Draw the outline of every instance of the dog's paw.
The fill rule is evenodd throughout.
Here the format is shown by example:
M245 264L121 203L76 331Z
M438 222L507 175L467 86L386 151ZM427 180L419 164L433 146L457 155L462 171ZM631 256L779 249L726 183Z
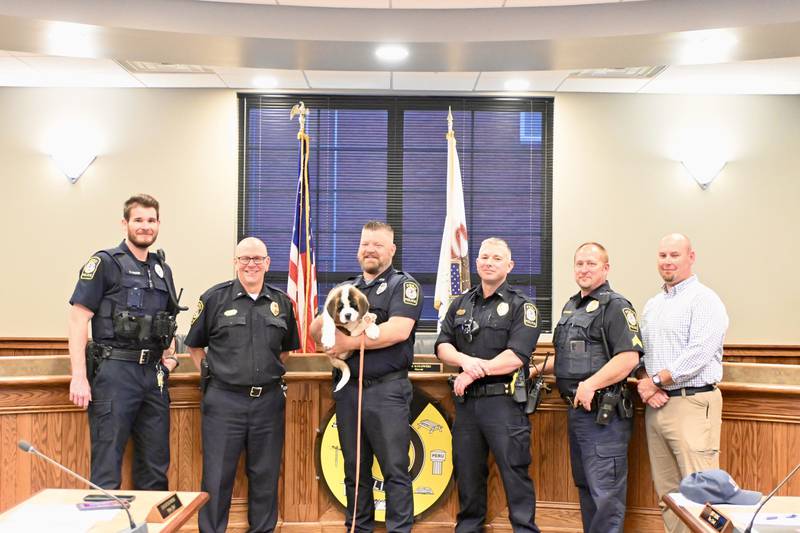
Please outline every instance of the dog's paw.
M365 332L368 338L372 340L374 340L378 339L380 333L380 329L379 326L373 323L366 328Z
M326 351L330 349L335 345L335 328L331 331L325 331L324 328L321 337L321 342Z
M368 325L375 324L375 323L377 319L377 315L374 313L369 312L364 314L362 318L362 322Z

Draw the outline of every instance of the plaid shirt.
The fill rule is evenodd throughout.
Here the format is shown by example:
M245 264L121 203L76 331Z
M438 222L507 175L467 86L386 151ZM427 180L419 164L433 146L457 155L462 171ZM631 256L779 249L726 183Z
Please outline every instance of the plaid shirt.
M641 319L645 353L644 360L648 375L653 375L665 368L671 373L674 384L664 388L675 389L686 387L699 387L720 382L723 373L722 364L723 342L729 321L724 305L716 293L704 285L694 275L670 288L664 286L662 291L647 302Z

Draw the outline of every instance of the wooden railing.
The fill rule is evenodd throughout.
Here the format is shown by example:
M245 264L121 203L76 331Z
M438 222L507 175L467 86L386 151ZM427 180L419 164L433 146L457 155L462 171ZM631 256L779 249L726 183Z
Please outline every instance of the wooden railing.
M744 344L727 344L724 350L724 360L728 362L739 362L800 365L800 346L794 345L766 345ZM0 356L35 355L68 354L67 338L0 338ZM538 345L536 351L536 355L553 354L553 343L543 342Z
M44 452L84 475L89 472L89 437L86 413L68 402L68 375L30 375L0 378L0 512L46 487L77 487L77 482L15 448L19 439L29 440ZM800 417L797 413L800 386L747 383L722 383L721 388L724 396L721 465L745 488L768 492L795 465L800 433ZM316 477L315 446L319 426L333 406L329 372L305 366L305 359L299 367L309 369L287 373L286 432L280 493L280 532L341 531L342 513ZM537 489L537 522L544 531L581 531L577 492L572 482L569 459L565 404L553 393L544 400L539 412L532 416L532 462L530 472ZM170 489L199 491L202 467L198 376L187 359L180 370L170 378L171 414L171 465L169 473ZM642 408L639 403L629 453L628 499L626 531L657 531L662 528L650 474ZM456 490L452 490L442 502L415 525L415 532L452 532L457 510ZM509 531L503 488L496 468L492 465L489 476L488 523L493 531ZM436 400L451 417L454 407L444 373L421 373L411 376L415 386ZM247 530L246 480L241 463L234 491L230 532ZM130 488L130 448L124 463L123 488ZM785 486L781 494L800 494L800 477Z

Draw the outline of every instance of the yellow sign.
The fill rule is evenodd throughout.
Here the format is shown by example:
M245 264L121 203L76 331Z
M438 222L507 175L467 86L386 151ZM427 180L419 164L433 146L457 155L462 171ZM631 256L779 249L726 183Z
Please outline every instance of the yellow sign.
M450 426L441 409L426 395L415 388L411 406L411 441L409 449L409 466L412 482L414 505L414 515L418 516L432 508L440 501L451 481L453 473L452 448L452 437ZM344 508L346 501L344 478L344 462L337 430L335 414L332 410L323 426L323 431L317 439L317 472L324 485L336 501ZM377 458L373 458L372 475L374 479L373 492L376 521L385 522L386 500L383 483L384 482Z

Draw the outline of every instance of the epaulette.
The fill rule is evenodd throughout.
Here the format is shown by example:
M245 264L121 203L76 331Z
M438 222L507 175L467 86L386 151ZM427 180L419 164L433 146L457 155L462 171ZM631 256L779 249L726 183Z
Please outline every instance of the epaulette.
M221 289L228 288L234 284L234 280L229 280L217 284L208 289L203 295L204 296L208 295Z
M289 295L285 291L274 286L270 284L265 283L266 287L278 294L290 299Z

